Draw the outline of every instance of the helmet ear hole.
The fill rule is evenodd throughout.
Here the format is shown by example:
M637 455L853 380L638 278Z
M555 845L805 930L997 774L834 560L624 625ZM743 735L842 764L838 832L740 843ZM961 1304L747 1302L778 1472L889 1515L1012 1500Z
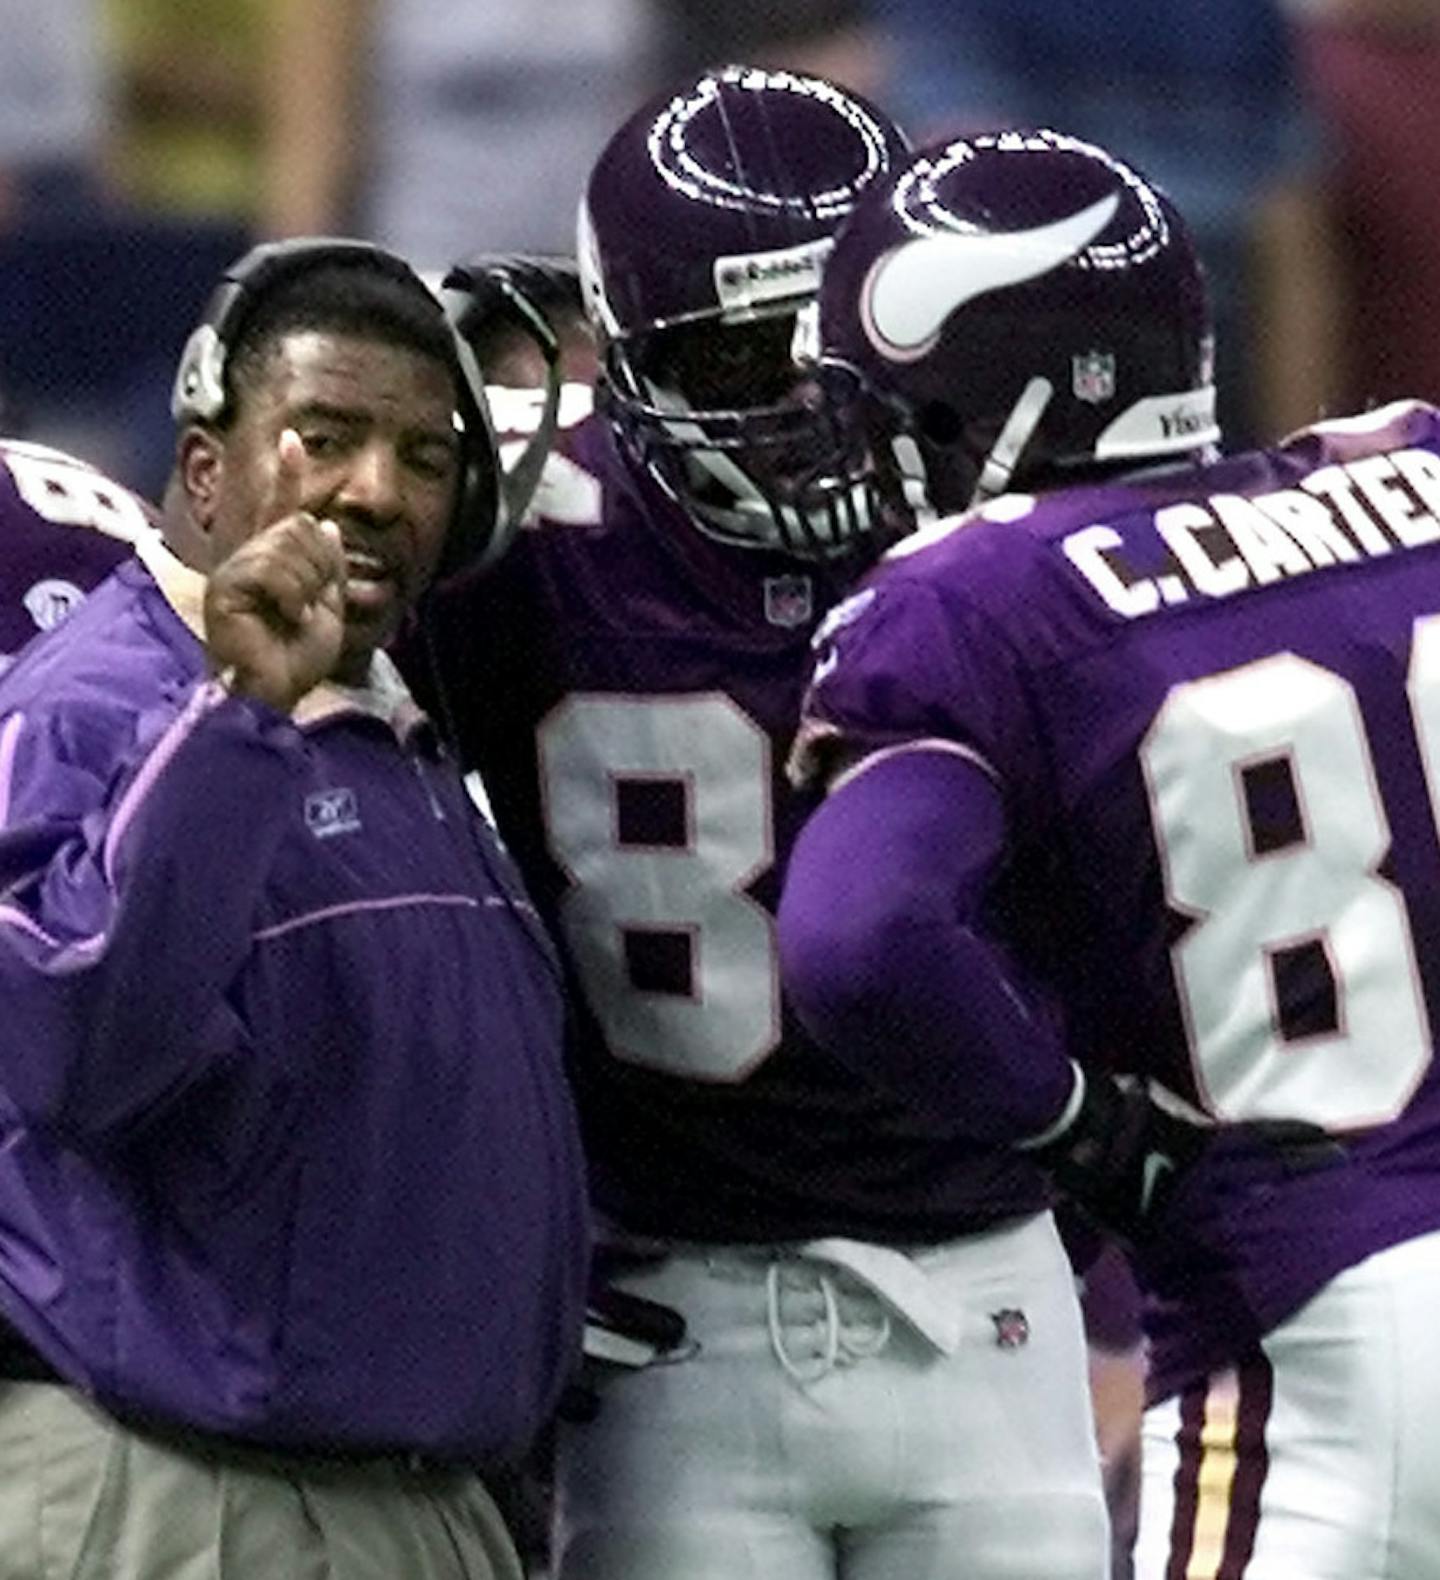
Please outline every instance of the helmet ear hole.
M949 448L958 444L963 437L965 426L960 413L948 403L939 401L928 401L921 406L916 415L916 429L918 436L926 442L937 447Z

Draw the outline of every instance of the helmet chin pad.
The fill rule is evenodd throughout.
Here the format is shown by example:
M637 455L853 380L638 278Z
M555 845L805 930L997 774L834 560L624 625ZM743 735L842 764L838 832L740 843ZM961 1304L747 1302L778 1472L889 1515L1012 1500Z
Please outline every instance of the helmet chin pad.
M695 525L706 535L732 546L765 549L808 560L825 560L851 554L870 533L874 512L871 489L865 481L847 482L841 489L823 494L808 486L798 491L798 497L788 501L750 476L741 465L722 452L700 449L677 457L677 465L689 475L683 503Z

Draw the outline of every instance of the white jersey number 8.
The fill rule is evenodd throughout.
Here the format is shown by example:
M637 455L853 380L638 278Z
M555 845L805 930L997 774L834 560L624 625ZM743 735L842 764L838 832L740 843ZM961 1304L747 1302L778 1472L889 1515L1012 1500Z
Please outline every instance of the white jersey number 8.
M773 922L766 910L743 892L775 860L770 800L771 756L767 735L729 698L719 693L644 697L572 695L548 718L538 734L539 763L551 852L574 886L561 905L561 921L591 1009L600 1022L611 1050L619 1059L690 1079L739 1082L778 1045L781 1030L779 982ZM659 836L624 826L620 803L626 787L661 789L671 802L670 827ZM672 968L670 982L646 981L637 974L636 950L648 941L661 947Z
M1387 1122L1402 1112L1431 1062L1432 1046L1404 898L1379 872L1391 840L1356 694L1346 679L1293 654L1282 654L1172 689L1140 749L1169 904L1194 920L1171 954L1199 1090L1210 1111L1227 1122L1288 1117L1343 1131ZM1440 616L1415 626L1409 686L1413 716L1434 795L1440 772ZM1323 962L1335 995L1330 1024L1285 1035L1277 980L1285 955L1306 949ZM1293 804L1294 833L1266 848L1258 842L1247 800L1247 774L1277 770Z
M86 464L50 447L18 441L6 441L0 456L11 475L22 500L44 520L60 525L85 527L132 544L154 532L143 507L135 497Z

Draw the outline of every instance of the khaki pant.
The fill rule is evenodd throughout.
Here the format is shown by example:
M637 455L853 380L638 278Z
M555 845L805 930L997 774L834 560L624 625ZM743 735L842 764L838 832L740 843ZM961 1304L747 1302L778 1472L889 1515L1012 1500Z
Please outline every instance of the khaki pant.
M494 1504L474 1474L457 1470L408 1469L399 1461L358 1464L322 1459L302 1461L245 1450L234 1452L181 1449L119 1426L71 1390L56 1385L0 1382L0 1580L484 1580L521 1580L521 1568Z

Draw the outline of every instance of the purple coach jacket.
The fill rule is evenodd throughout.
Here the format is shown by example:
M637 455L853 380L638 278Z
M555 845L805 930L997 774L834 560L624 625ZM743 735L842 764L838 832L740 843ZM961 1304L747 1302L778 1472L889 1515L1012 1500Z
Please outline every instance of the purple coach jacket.
M279 1446L396 1450L452 1459L504 1458L522 1446L547 1416L578 1353L587 1249L580 1151L562 1068L562 1003L555 957L505 856L396 680L390 706L320 689L289 719L206 681L197 628L204 580L158 549L122 566L64 625L30 647L0 682L0 1310L67 1378L113 1412Z

